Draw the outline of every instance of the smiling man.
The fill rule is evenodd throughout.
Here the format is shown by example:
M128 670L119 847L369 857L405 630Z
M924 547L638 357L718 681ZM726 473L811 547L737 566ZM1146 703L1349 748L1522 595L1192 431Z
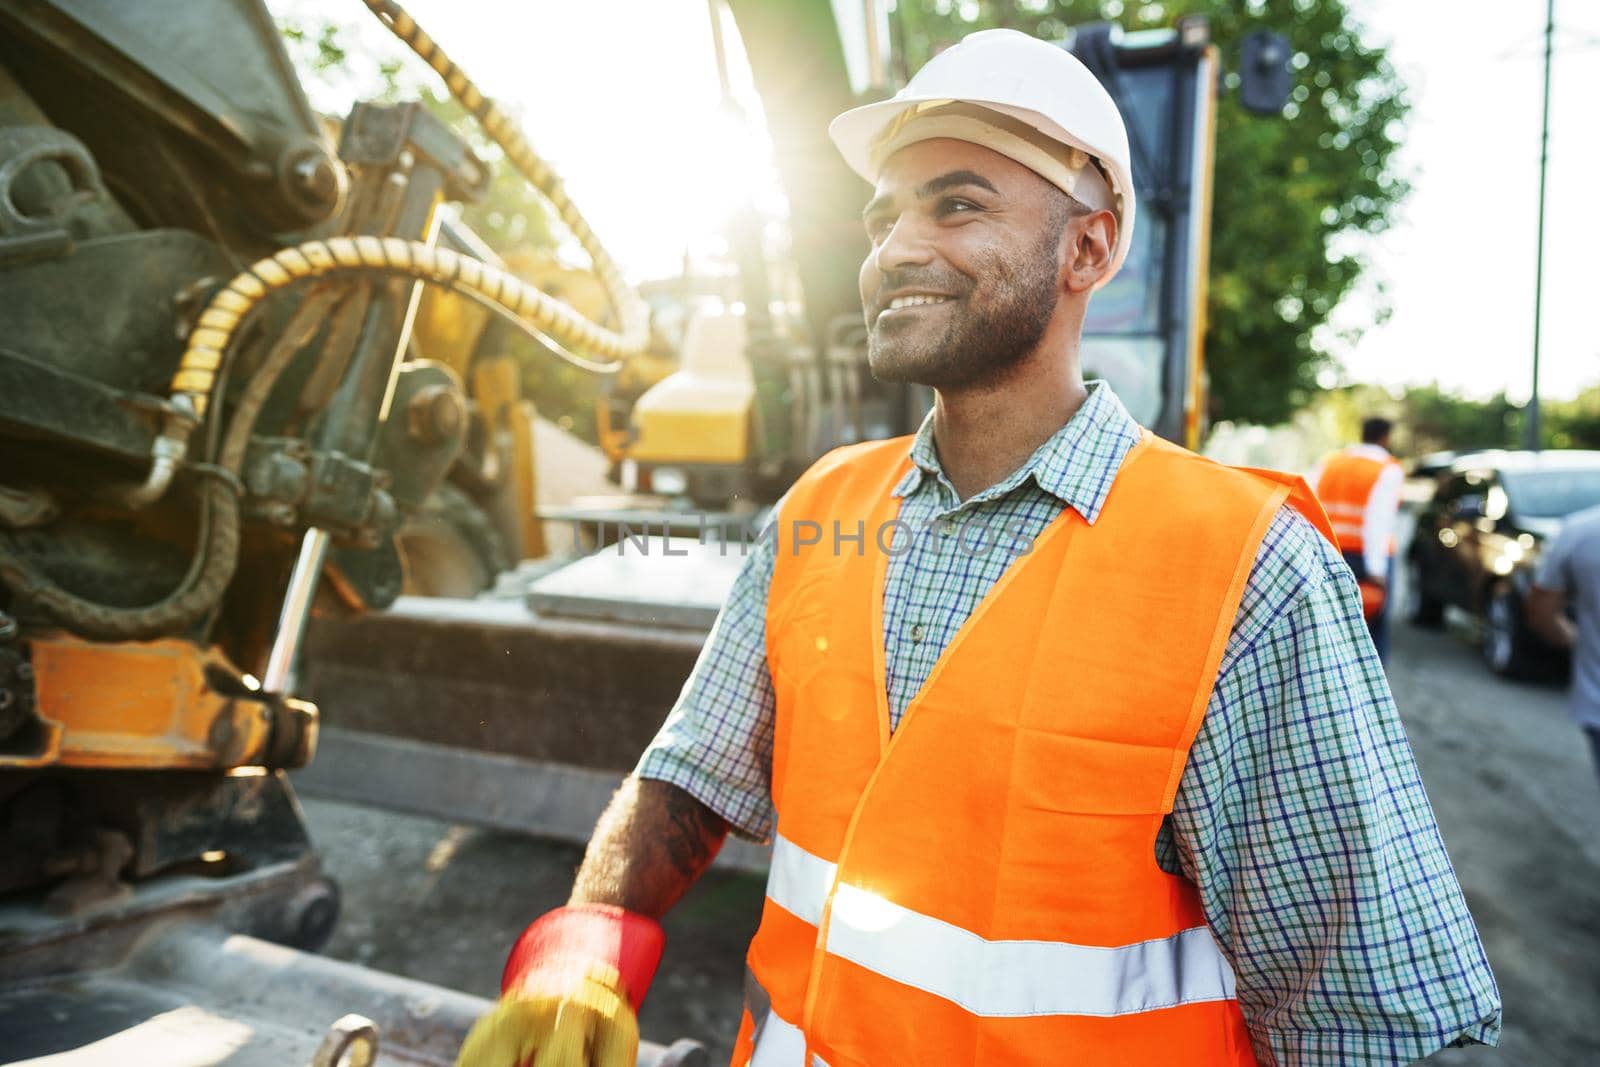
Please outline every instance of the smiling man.
M462 1062L508 1067L538 1049L538 1065L629 1062L636 1008L659 957L661 916L708 865L728 830L773 844L773 861L734 1062L767 1065L1019 1064L1404 1065L1451 1044L1496 1040L1500 1002L1363 623L1356 585L1315 502L1298 479L1221 468L1141 431L1105 383L1082 381L1078 349L1086 304L1123 261L1135 216L1126 131L1111 98L1068 52L1010 31L985 31L937 57L894 99L843 114L830 131L848 161L875 186L863 218L873 245L860 276L874 374L934 387L938 403L916 436L839 448L806 472L780 504L774 533L749 558L671 715L598 826L569 904L530 926L506 967L503 1002L470 1037Z

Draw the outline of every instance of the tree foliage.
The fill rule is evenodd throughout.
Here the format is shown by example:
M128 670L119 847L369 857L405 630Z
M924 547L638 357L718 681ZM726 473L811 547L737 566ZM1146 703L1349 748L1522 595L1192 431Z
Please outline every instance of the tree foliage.
M1401 426L1408 428L1414 453L1445 450L1462 451L1491 448L1523 448L1529 410L1526 405L1509 399L1503 392L1484 399L1462 398L1433 385L1409 387L1399 400ZM1585 389L1572 399L1542 401L1540 413L1542 446L1554 448L1600 449L1600 384Z
M1344 0L1297 0L1269 5L1263 0L1187 0L1178 4L1130 0L897 0L893 27L908 72L913 72L941 47L976 29L1013 27L1049 40L1059 40L1071 25L1108 18L1131 30L1171 26L1183 14L1205 14L1226 68L1236 65L1240 40L1252 30L1266 28L1287 35L1293 50L1294 89L1282 117L1264 118L1247 113L1230 92L1223 94L1218 107L1206 358L1210 371L1213 417L1259 423L1281 422L1312 396L1318 372L1332 362L1316 335L1366 266L1345 236L1383 231L1408 186L1390 167L1407 109L1403 87L1381 48L1365 37Z
M1522 406L1514 403L1502 392L1487 399L1469 399L1454 395L1433 384L1409 387L1400 399L1399 425L1409 439L1411 452L1417 456L1436 451L1468 451L1482 449L1515 447L1520 443L1524 414Z

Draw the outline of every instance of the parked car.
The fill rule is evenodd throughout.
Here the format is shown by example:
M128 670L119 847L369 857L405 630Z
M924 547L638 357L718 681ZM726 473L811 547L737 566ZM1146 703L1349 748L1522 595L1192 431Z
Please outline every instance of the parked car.
M1457 452L1443 451L1426 454L1415 459L1411 464L1407 472L1407 478L1425 479L1436 479L1445 474L1449 473L1458 456Z
M1405 615L1417 626L1439 626L1447 606L1459 607L1481 620L1483 656L1488 666L1498 674L1523 678L1559 661L1560 656L1528 626L1524 609L1542 546L1555 536L1566 516L1600 504L1600 452L1571 450L1479 452L1458 456L1441 479L1433 499L1422 508L1404 562L1406 573Z

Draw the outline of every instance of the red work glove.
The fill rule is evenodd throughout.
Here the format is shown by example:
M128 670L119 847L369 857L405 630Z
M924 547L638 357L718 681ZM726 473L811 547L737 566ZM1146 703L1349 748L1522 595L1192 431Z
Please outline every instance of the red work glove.
M1376 618L1382 613L1387 595L1387 587L1383 584L1367 580L1358 582L1362 602L1363 616L1366 620L1370 621Z
M638 1035L636 1013L657 969L665 937L657 921L612 905L584 904L555 909L532 924L514 945L502 976L502 996L497 1006L474 1025L458 1056L457 1067L633 1067L637 1057Z

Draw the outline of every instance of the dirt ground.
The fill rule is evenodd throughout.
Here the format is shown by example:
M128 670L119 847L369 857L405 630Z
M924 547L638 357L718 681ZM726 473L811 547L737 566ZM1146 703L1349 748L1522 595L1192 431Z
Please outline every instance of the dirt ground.
M309 822L327 869L343 888L343 917L326 952L331 956L488 997L495 997L506 952L520 931L542 912L565 902L582 848L317 799L303 800ZM640 1019L643 1036L664 1045L681 1037L694 1037L713 1051L714 1061L727 1062L740 1008L744 950L758 923L765 879L755 876L714 872L704 877L666 920L667 950Z
M1505 1032L1500 1050L1450 1050L1428 1061L1445 1065L1505 1064L1511 1067L1593 1067L1600 1062L1600 785L1577 727L1569 720L1559 686L1503 683L1487 673L1461 629L1427 632L1397 625L1391 681L1434 808L1499 981L1505 1004ZM344 886L344 918L327 952L378 968L492 997L507 946L528 921L564 900L581 851L578 847L323 801L306 801L311 828L332 874ZM641 1021L645 1037L664 1043L684 1036L696 1038L725 1060L738 1016L743 949L758 922L762 881L752 876L712 874L668 918L668 952Z

